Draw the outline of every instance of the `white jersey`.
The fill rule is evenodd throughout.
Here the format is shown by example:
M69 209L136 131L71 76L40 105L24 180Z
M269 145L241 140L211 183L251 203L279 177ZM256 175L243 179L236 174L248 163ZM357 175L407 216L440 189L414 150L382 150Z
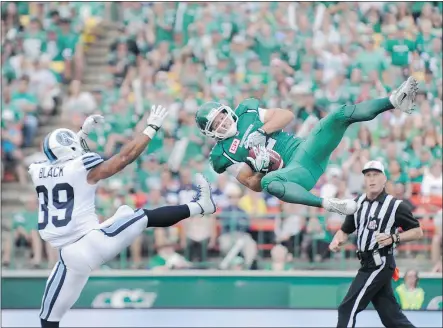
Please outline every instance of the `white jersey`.
M90 170L104 161L97 153L89 153L67 161L53 164L47 161L30 164L29 171L34 183L39 201L38 229L42 239L50 243L52 247L59 248L67 245L76 241L92 230L99 228L99 223L98 218L95 212L95 196L97 185L92 185L87 182L87 175Z

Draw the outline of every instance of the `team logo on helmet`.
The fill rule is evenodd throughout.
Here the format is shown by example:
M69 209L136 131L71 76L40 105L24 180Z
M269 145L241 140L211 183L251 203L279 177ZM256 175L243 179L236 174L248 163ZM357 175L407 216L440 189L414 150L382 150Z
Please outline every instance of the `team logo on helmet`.
M64 131L57 133L56 138L56 139L61 145L65 146L69 146L73 144L74 138L74 137L70 132L66 131Z

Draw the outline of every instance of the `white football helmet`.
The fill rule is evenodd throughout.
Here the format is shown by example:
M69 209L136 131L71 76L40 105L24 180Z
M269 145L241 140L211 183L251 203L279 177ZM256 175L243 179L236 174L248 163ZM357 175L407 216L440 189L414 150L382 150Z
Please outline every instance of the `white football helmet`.
M46 156L50 162L55 162L57 161L71 159L82 155L86 153L85 149L83 147L80 139L77 134L70 130L65 128L61 128L53 131L46 136L43 142L43 151Z

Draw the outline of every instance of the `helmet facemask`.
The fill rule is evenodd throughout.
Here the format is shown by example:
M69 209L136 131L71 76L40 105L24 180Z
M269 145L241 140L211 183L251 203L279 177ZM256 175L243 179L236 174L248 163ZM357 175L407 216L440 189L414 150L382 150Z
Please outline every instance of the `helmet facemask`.
M83 150L83 153L86 153L91 152L86 140L84 138L80 137L80 144Z
M205 128L204 133L208 136L222 140L234 136L237 132L237 122L238 118L234 111L228 106L223 105L218 108L214 108L208 115L208 121ZM222 113L225 114L224 118L218 124L215 130L213 126L216 118ZM229 127L225 127L226 123L230 121Z

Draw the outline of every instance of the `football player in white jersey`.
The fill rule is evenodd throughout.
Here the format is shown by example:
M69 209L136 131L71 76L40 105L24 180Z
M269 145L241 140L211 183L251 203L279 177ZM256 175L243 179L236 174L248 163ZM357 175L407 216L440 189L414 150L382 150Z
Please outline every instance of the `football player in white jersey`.
M95 192L99 181L113 176L135 160L145 149L161 126L167 114L167 110L160 106L153 106L144 131L134 136L133 140L126 144L119 153L105 161L98 154L86 151L86 137L104 117L96 115L88 117L84 123L81 131L77 134L67 129L58 129L48 134L43 143L43 150L48 160L30 165L29 172L35 185L40 204L39 211L38 229L41 237L59 251L60 258L48 279L42 301L40 316L42 328L59 327L59 323L63 316L76 302L92 271L113 258L126 248L148 227L167 227L191 216L214 213L216 209L212 196L210 185L202 175L197 174L196 179L198 190L192 202L185 205L163 207L151 210L141 209L133 209L125 205L121 206L111 218L100 224L95 211Z

